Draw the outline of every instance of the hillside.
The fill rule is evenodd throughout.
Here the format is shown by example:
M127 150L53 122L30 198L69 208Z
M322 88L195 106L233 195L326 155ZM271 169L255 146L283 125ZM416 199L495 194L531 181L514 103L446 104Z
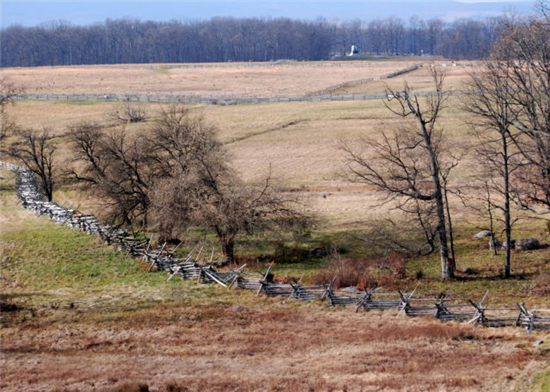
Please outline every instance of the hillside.
M154 391L221 390L478 391L545 391L549 384L548 356L550 352L548 331L529 334L518 328L482 328L466 323L443 323L430 317L409 318L392 311L354 313L355 307L330 307L325 301L303 302L177 279L167 280L166 272L149 270L148 265L92 237L26 211L17 203L13 172L1 171L0 225L2 377L0 388L11 391L112 391ZM409 120L394 116L381 99L356 99L353 94L378 94L407 82L417 91L431 91L427 67L388 80L371 80L331 91L331 98L352 95L344 100L251 103L239 105L191 104L189 110L217 129L217 136L227 150L232 167L247 184L261 182L269 172L286 194L297 196L316 219L313 227L300 237L279 237L268 232L238 237L236 252L248 271L263 273L270 264L278 282L329 283L334 270L346 274L345 265L367 265L363 287L378 281L390 292L410 292L415 286L417 298L434 298L446 293L456 304L480 300L489 289L488 306L517 308L519 302L531 308L550 308L549 232L546 223L525 213L514 228L516 238L537 237L543 245L539 250L513 252L512 278L502 279L503 254L493 255L485 240L473 240L473 235L487 227L487 216L479 211L479 191L472 188L479 170L468 114L463 109L463 94L449 95L441 119L451 152L465 152L449 183L469 198L450 195L455 229L457 280L441 281L438 254L383 259L362 236L387 217L402 218L392 204L383 204L375 189L346 179L348 158L343 146L361 147L363 138L381 139L381 133L414 126ZM86 119L112 127L114 114L124 103L104 100L46 100L48 94L197 95L219 94L270 97L303 95L359 79L376 78L411 65L406 61L372 62L282 64L277 66L252 67L245 64L192 66L144 65L6 69L1 72L30 93L44 95L43 99L19 100L6 113L23 128L50 128L62 167L70 162L69 126ZM102 217L104 204L78 186L63 182L54 194L54 201ZM200 227L176 233L184 241L177 255L184 257L198 242L208 248L218 245L213 235ZM148 134L161 113L161 102L136 102L146 113L146 121L124 125L131 136ZM462 90L475 63L439 63L448 73L445 90ZM311 254L316 248L329 251L325 258Z

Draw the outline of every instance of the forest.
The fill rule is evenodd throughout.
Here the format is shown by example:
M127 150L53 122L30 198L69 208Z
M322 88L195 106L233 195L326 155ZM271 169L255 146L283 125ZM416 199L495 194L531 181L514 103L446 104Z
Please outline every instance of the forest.
M482 59L489 53L491 46L499 37L504 25L501 18L488 18L481 20L460 19L450 24L438 19L424 20L414 16L407 21L393 17L368 22L352 21L336 24L321 19L313 22L283 18L271 19L245 18L214 18L203 21L181 21L158 22L129 19L106 20L102 23L80 26L61 21L33 27L11 26L0 30L0 66L5 67L21 67L92 64L149 63L187 63L249 61L265 61L288 59L309 61L326 60L336 56L343 56L354 43L363 54L388 56L430 55L456 59Z

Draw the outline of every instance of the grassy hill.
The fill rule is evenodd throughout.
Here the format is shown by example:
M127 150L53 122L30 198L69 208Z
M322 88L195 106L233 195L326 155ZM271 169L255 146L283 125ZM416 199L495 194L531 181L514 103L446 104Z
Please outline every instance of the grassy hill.
M390 313L354 314L351 309L334 309L320 303L302 303L258 297L251 293L173 279L168 282L165 273L148 273L139 261L93 238L34 215L16 205L13 174L2 172L0 206L1 330L3 375L0 388L11 391L56 390L134 391L147 384L152 391L205 390L431 390L544 391L548 386L550 374L547 369L550 335L542 333L530 335L516 329L486 330L463 324L442 324L433 320L412 320ZM409 125L391 115L381 101L343 101L339 102L295 102L237 106L195 105L191 108L219 129L219 136L231 154L233 166L247 182L263 178L271 165L277 183L301 197L320 220L310 236L299 241L282 242L265 235L238 239L237 252L252 270L262 271L275 260L274 273L282 279L305 275L306 282L314 281L339 257L363 262L372 256L369 246L357 239L370 221L393 213L389 206L379 206L379 196L369 187L345 181L346 156L340 147L345 143L358 147L362 137L377 137L381 131ZM440 281L438 255L406 259L399 275L382 271L387 289L410 289L419 284L419 296L432 296L444 292L460 302L479 299L490 289L489 305L514 305L519 302L548 309L550 302L550 250L513 253L512 279L500 279L504 255L493 256L485 242L470 238L487 223L457 199L451 202L455 214L458 269L470 268L475 274L458 273L459 279L450 283ZM9 108L9 115L24 127L51 127L63 159L67 158L67 126L83 119L108 123L119 103L22 101ZM53 91L67 76L74 93L94 91L94 83L119 73L147 73L148 77L134 82L164 87L157 79L186 74L179 69L157 72L144 66L78 67L9 71L37 92ZM350 76L324 76L319 70L331 75L332 65L307 63L288 67L283 85L296 87L300 80L304 90L324 88ZM468 145L471 138L459 97L451 97L442 120L452 146ZM98 202L73 187L63 186L54 197L93 214L101 211ZM250 84L250 91L262 91L262 82L271 81L274 95L279 75L265 75L243 65L238 77ZM470 154L463 159L452 180L456 188L467 188L477 165ZM544 222L525 219L516 228L517 237L533 236L550 243ZM422 70L391 81L393 87L406 80L423 91L428 87ZM158 104L145 104L149 122L127 125L134 132L147 130L159 109ZM341 250L341 256L327 259L307 257L307 251L318 247ZM452 68L448 82L455 88L464 82L468 67ZM220 91L240 91L240 82L219 73ZM380 81L355 87L338 93L381 91ZM369 64L349 65L352 78L360 78ZM204 233L189 232L183 255L196 239L205 239ZM219 79L197 78L193 83L213 83ZM371 67L393 67L379 62ZM547 341L535 347L535 340Z

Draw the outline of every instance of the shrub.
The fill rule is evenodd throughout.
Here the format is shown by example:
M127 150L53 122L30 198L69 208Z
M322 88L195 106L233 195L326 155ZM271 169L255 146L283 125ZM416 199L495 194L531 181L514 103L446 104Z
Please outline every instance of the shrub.
M337 288L353 286L360 288L379 286L390 288L395 286L397 281L404 279L406 275L404 258L395 253L392 253L384 257L359 259L347 258L337 258L328 262L327 266L313 277L314 284L325 284L335 277L333 288Z

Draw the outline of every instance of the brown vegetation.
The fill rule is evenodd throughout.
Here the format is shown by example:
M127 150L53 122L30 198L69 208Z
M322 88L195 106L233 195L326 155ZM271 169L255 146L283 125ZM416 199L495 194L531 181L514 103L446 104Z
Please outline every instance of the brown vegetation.
M390 290L395 288L397 280L402 284L405 277L405 260L394 252L385 257L360 259L346 258L338 258L325 264L323 268L311 278L315 284L325 284L334 278L332 288L356 287L362 289L377 287L383 287Z
M43 312L41 317L17 328L3 328L2 333L3 347L1 388L12 391L49 390L56 388L60 391L139 391L139 384L148 385L151 391L215 391L292 390L407 391L498 391L511 388L521 382L520 375L529 363L534 364L541 360L527 348L533 338L507 331L481 330L468 325L442 324L427 320L410 320L386 314L355 314L336 310L330 312L316 310L310 306L299 309L277 306L272 300L265 303L271 310L209 302L191 307L162 306L125 313L104 313L99 320L89 324L89 309L64 310Z
M245 64L234 66L221 64L195 68L187 66L165 65L76 66L70 67L60 67L16 68L2 70L3 74L18 85L24 87L28 94L89 94L112 95L120 94L137 95L172 95L230 97L235 96L299 96L352 80L381 77L414 64L413 62L397 62L308 62L285 65L258 67L250 67Z

